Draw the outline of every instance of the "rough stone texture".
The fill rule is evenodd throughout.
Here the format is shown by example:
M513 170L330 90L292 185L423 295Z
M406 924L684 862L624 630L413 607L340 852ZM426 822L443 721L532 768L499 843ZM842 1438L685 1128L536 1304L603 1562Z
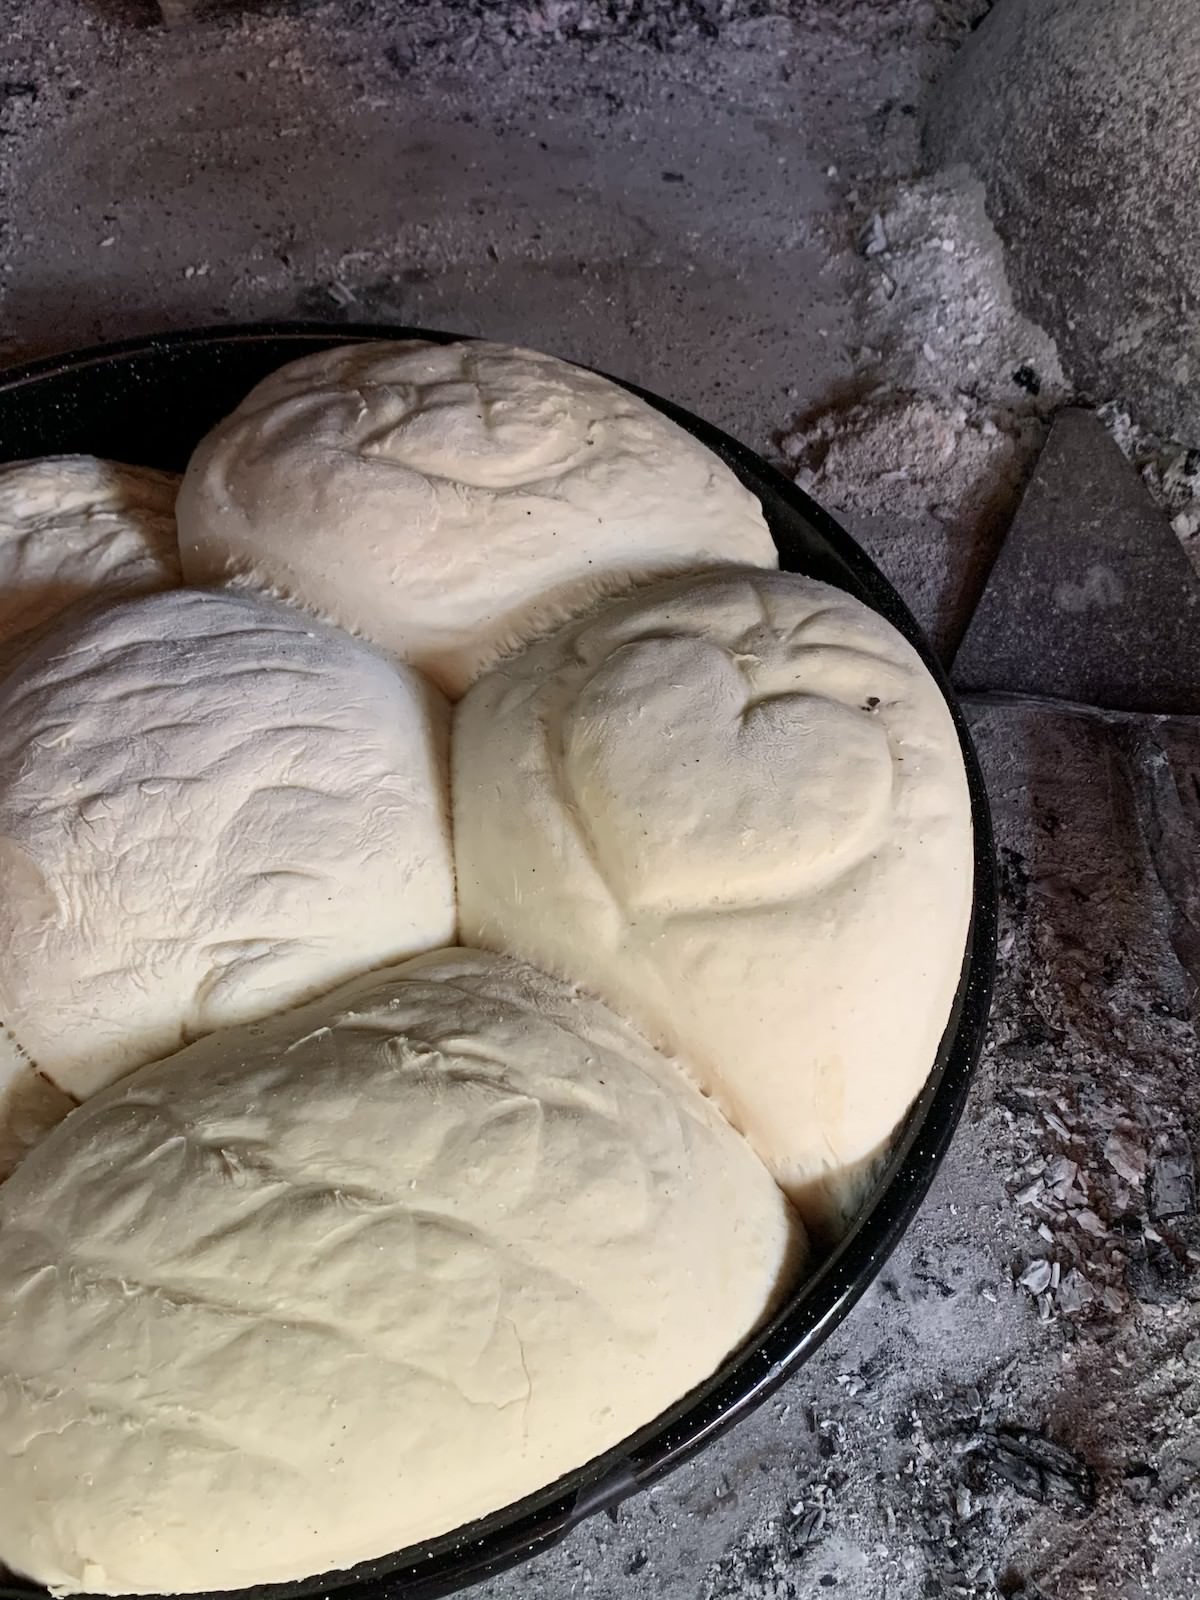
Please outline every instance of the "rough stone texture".
M929 84L988 0L294 0L251 7L211 0L168 31L150 0L26 0L0 42L0 335L9 359L166 326L280 315L424 320L556 348L662 390L767 451L821 407L873 407L848 425L875 442L898 420L908 458L891 457L901 517L884 481L859 477L870 450L841 451L817 491L852 512L856 530L949 650L966 619L995 534L979 524L975 466L1015 482L1064 381L1045 335L1015 315L976 190L914 173ZM928 1203L864 1304L773 1402L653 1492L583 1526L561 1548L477 1590L481 1600L799 1600L828 1593L854 1600L1190 1600L1200 1587L1200 1231L1194 1207L1200 1109L1196 1056L1196 723L1080 714L1052 705L986 701L971 707L997 817L1005 909L1001 972L990 1043L962 1128Z
M1058 415L954 661L954 682L967 689L1026 692L1118 709L1200 714L1200 580L1173 529L1096 414L1070 407Z
M1075 380L1094 399L1127 401L1144 424L1190 443L1200 442L1200 212L1196 204L1195 175L1200 163L1200 9L1193 0L1000 0L954 61L933 101L928 127L929 149L938 162L967 161L985 182L990 215L1009 248L1013 286L1019 300L1052 333Z

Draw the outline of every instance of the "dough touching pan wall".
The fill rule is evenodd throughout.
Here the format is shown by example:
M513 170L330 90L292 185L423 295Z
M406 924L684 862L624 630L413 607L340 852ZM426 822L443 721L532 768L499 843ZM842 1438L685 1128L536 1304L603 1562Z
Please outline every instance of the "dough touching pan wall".
M483 677L457 709L452 760L461 936L580 979L690 1065L820 1233L831 1235L932 1068L959 981L973 895L970 802L956 731L941 693L912 648L884 620L844 593L793 574L746 571L664 582L602 606Z

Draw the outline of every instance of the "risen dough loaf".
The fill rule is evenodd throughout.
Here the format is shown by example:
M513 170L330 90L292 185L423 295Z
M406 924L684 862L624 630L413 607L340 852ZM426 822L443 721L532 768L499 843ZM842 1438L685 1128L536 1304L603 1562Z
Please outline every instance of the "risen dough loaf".
M0 1560L65 1592L214 1590L303 1576L395 1550L512 1502L616 1443L702 1380L755 1325L798 1263L802 1242L784 1199L750 1150L681 1074L606 1009L529 967L458 949L365 977L298 1011L212 1037L114 1087L71 1116L0 1191Z
M197 584L240 578L278 591L411 660L455 696L504 650L636 578L733 562L775 567L776 553L758 504L719 459L655 410L610 381L550 357L491 343L434 344L414 341L352 345L296 361L263 381L199 447L188 467L178 506L184 575Z
M0 951L0 1084L20 1079L25 1062L76 1099L218 1026L248 1020L308 998L365 969L448 942L454 931L453 873L448 823L446 703L414 673L286 607L247 598L179 590L123 603L44 636L0 685Z
M788 574L744 573L662 583L566 627L478 682L458 709L452 766L462 938L515 953L580 979L663 1044L685 1056L813 1224L834 1231L876 1156L930 1072L958 982L969 920L972 878L969 799L954 726L941 695L915 653L887 623L840 591Z
M12 651L14 640L32 633L75 602L157 591L179 585L180 578L174 508L179 479L173 475L84 456L64 456L0 465L0 664Z

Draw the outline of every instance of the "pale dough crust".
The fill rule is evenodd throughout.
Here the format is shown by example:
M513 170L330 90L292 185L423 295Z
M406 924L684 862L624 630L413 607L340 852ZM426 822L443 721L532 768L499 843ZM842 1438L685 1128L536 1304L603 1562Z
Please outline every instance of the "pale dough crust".
M443 345L412 341L353 345L301 359L267 378L198 446L185 476L178 508L183 570L190 583L241 582L288 597L416 663L454 697L501 654L632 580L734 562L776 567L777 556L758 502L717 457L650 406L610 381L545 355L482 341Z
M62 1592L178 1592L293 1579L398 1549L508 1504L619 1442L702 1380L754 1329L801 1263L803 1240L787 1204L755 1156L681 1073L603 1006L524 966L477 952L453 949L363 978L300 1010L211 1037L96 1097L46 1139L0 1193L0 1560Z
M447 790L448 707L414 672L283 605L183 589L120 603L44 635L0 684L0 1020L27 1060L62 1092L80 1100L132 1068L171 1052L204 1032L303 1001L368 968L446 943L454 936L455 908Z
M835 1234L933 1064L960 976L972 900L972 834L966 778L950 710L913 649L881 618L844 593L791 574L748 572L666 582L604 605L483 677L457 708L452 762L461 937L575 975L666 1048L681 1052L817 1229Z

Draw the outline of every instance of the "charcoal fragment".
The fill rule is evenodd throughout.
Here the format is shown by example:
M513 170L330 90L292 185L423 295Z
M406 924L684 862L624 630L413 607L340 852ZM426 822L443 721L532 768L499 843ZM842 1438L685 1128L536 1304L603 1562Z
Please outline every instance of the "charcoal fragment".
M978 1449L983 1461L992 1474L1028 1498L1070 1509L1087 1510L1094 1505L1096 1496L1095 1475L1091 1467L1072 1451L1047 1439L1039 1431L1017 1426L1007 1426L982 1434Z
M1196 1184L1195 1161L1190 1143L1182 1132L1173 1132L1168 1135L1165 1147L1155 1160L1151 1172L1148 1193L1150 1215L1159 1220L1196 1213Z
M1164 1306L1178 1304L1186 1287L1187 1269L1164 1242L1144 1239L1128 1249L1127 1282L1131 1293L1142 1303Z
M819 1508L814 1508L806 1513L796 1528L795 1541L798 1548L803 1549L815 1541L824 1526L826 1518L824 1511Z
M1187 1268L1166 1243L1159 1239L1146 1238L1142 1220L1132 1213L1125 1213L1114 1219L1111 1230L1119 1239L1127 1260L1126 1279L1129 1292L1143 1304L1174 1305L1182 1298L1187 1278Z

